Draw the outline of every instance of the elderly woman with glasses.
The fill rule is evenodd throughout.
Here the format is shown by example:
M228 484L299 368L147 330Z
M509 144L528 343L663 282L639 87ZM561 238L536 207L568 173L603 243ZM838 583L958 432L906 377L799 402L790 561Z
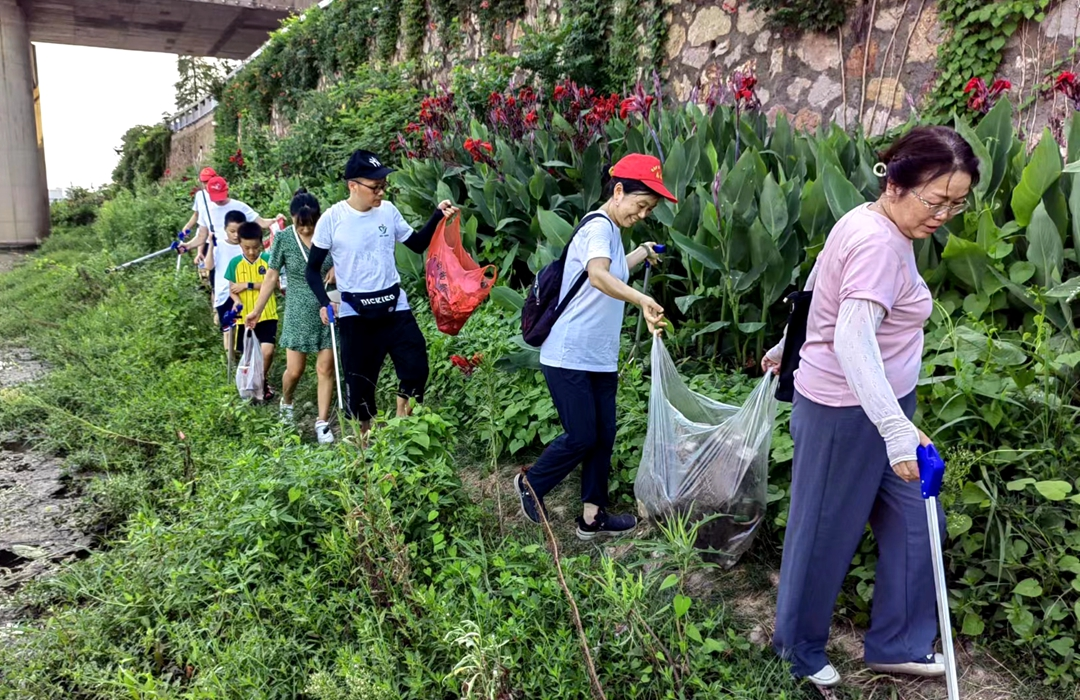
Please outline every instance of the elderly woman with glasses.
M944 675L942 655L933 653L937 626L929 535L920 491L916 449L931 442L913 423L923 347L923 327L933 308L932 294L918 272L913 242L929 238L964 206L978 175L979 162L968 143L950 128L915 128L888 148L876 169L884 184L879 199L849 212L833 228L806 285L813 293L796 379L791 421L794 450L791 501L783 553L774 644L779 655L792 663L794 674L821 686L837 686L841 678L826 656L832 610L868 521L879 547L871 624L865 639L865 661L874 671L929 676ZM764 370L778 372L784 340L763 359Z

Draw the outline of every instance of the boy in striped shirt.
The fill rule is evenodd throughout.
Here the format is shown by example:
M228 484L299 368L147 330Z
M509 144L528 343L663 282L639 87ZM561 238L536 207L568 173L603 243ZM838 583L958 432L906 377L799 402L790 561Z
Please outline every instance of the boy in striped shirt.
M261 226L254 222L245 222L239 226L238 234L242 254L233 258L225 271L225 277L230 285L230 296L233 304L240 303L246 310L255 308L266 272L269 258L263 247ZM265 394L264 400L268 401L274 396L267 380L275 349L278 321L276 299L271 295L254 329L254 334L261 346L265 374L264 378ZM237 333L237 353L243 353L243 333Z

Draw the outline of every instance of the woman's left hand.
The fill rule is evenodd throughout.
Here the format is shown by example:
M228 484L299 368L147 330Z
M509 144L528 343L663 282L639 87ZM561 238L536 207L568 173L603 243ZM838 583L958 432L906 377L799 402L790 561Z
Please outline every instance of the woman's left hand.
M454 206L450 200L444 200L438 204L438 208L446 219L450 219L459 212L458 208Z
M327 286L333 285L336 283L336 279L335 268L332 267L327 273L324 279L324 285Z

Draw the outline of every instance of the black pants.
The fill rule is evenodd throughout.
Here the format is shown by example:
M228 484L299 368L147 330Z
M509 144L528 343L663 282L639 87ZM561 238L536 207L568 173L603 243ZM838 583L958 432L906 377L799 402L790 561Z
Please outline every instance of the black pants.
M367 421L377 414L376 401L376 390L379 374L386 357L389 353L399 381L398 396L422 401L429 372L426 342L410 310L391 313L379 319L367 319L356 316L341 317L338 323L341 335L341 359L346 387L347 412L350 417L362 421Z
M616 433L616 399L618 376L617 372L590 372L542 366L542 370L565 432L553 441L527 473L528 482L541 498L561 482L580 462L583 466L581 480L582 502L602 507L607 505L611 460Z

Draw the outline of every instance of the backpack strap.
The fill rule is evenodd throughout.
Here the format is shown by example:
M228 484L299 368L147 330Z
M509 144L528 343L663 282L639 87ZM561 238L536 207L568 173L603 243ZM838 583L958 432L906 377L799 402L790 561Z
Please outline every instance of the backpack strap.
M581 272L568 291L566 297L560 301L556 309L556 318L562 315L566 308L583 286L588 276L587 268ZM563 265L565 264L566 257L571 244L578 231L587 223L592 220L599 217L607 218L602 212L592 212L581 219L564 249L560 258Z

